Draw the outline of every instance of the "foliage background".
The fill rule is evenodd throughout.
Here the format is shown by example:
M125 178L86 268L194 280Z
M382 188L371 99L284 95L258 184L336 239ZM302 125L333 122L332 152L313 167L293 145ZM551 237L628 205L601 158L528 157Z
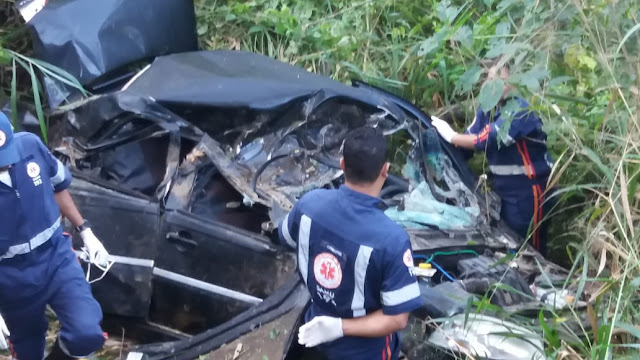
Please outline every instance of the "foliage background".
M514 65L509 79L532 104L545 123L549 145L556 162L551 182L559 187L560 202L552 215L553 223L549 240L550 258L571 267L580 293L588 294L590 330L573 331L564 325L563 315L544 319L536 330L545 334L549 355L560 358L585 358L602 359L637 355L640 338L640 313L638 288L640 284L640 193L637 188L640 177L640 126L637 109L640 98L640 24L640 3L632 0L423 0L252 0L195 0L200 46L204 49L223 48L259 52L341 81L360 79L394 92L433 114L441 114L449 107L459 107L466 116L455 119L455 126L461 130L470 123L477 107L488 108L497 101L493 90L502 84L481 82L484 60L505 56L513 60ZM22 26L10 14L11 1L2 4L0 35L0 97L39 102L38 84L29 80L33 65L16 63L16 55L1 49L10 49L27 56L30 48ZM481 173L485 167L483 156L476 156L472 164Z

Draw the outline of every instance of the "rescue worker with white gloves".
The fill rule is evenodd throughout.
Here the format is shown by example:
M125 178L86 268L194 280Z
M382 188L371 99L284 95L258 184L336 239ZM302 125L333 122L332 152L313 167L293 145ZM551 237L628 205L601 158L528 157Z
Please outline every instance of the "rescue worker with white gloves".
M494 109L486 112L479 109L472 124L468 127L465 134L458 133L446 122L432 115L432 124L446 141L456 146L485 152L489 165L490 177L494 191L502 198L501 216L509 226L524 239L529 238L530 242L542 255L546 255L546 236L550 221L545 218L555 204L555 199L551 195L555 189L547 189L547 183L554 163L546 145L547 136L543 129L542 121L523 98L509 95L514 86L505 83L500 101ZM509 65L499 66L499 58L489 68L486 82L499 77L506 82L510 73ZM505 114L505 105L509 99L514 99L519 106L510 114ZM500 128L510 119L509 127L503 136L499 136Z
M386 216L383 211L385 206L379 195L388 173L387 142L380 129L363 127L352 131L345 137L340 165L345 174L345 184L338 189L316 189L303 195L279 226L279 239L298 251L298 270L310 293L312 302L305 316L305 324L299 328L299 343L307 347L317 347L328 359L377 359L388 360L397 359L400 351L399 331L406 327L409 313L423 305L416 277L412 272L414 263L408 234L404 229Z
M0 220L0 326L0 347L10 350L14 359L25 360L42 360L45 355L45 338L48 326L44 311L49 304L58 317L61 327L58 338L47 359L74 359L88 356L103 346L105 337L100 325L102 318L102 309L93 297L68 235L64 235L61 226L61 214L69 220L80 234L91 261L100 266L106 266L109 255L77 209L67 189L72 179L70 172L61 162L54 157L36 135L25 132L15 133L6 115L0 111L0 209L2 213Z

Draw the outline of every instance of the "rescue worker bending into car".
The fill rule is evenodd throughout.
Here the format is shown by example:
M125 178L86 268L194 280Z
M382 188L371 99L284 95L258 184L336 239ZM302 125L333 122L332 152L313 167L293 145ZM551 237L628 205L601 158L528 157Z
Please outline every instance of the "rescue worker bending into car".
M513 86L505 84L500 102L495 109L484 113L480 108L471 124L464 135L454 131L449 124L442 120L432 116L432 124L444 139L456 146L485 152L489 165L490 177L493 189L502 198L501 217L510 227L526 240L530 231L530 242L542 255L546 255L546 237L549 221L544 218L554 204L547 189L547 184L553 164L552 158L546 146L546 134L542 128L542 121L533 111L528 103L520 97L509 96ZM508 64L498 68L497 60L489 69L486 82L499 77L506 81L510 71ZM511 99L516 100L519 108L511 114L503 114L504 106ZM511 116L511 123L503 139L499 134L502 124Z
M92 294L68 236L63 235L60 214L64 215L76 227L93 262L106 265L108 254L99 240L95 237L77 209L67 189L72 179L68 170L53 156L36 135L24 132L14 133L8 118L0 111L0 229L0 348L10 348L13 359L26 360L42 360L45 355L45 338L48 326L45 314L46 305L50 305L60 321L61 329L57 340L47 359L70 359L88 356L103 346L105 338L101 329L102 311ZM9 343L4 339L9 336Z
M384 205L378 196L388 174L389 164L386 160L387 147L386 140L379 129L364 127L352 131L345 137L340 165L345 174L345 184L335 190L319 189L311 191L302 196L279 226L279 238L297 250L298 270L310 293L312 302L305 316L305 323L299 330L299 343L307 347L316 347L330 359L397 359L400 349L399 331L406 327L409 312L420 307L422 303L416 277L412 274L413 258L409 237L406 231L383 213Z

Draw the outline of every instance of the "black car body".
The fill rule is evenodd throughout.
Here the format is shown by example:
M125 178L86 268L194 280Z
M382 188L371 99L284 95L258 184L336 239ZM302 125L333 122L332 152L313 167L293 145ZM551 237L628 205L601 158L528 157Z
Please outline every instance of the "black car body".
M382 90L356 80L349 86L260 55L236 51L203 51L160 56L117 91L107 92L59 108L51 115L61 127L54 151L69 166L75 178L70 189L76 203L116 262L104 278L91 286L104 311L106 327L123 328L142 343L131 352L146 359L192 359L216 349L291 311L301 315L310 297L296 270L295 254L277 242L277 225L298 198L312 188L339 186L343 180L338 162L342 139L349 129L368 124L382 128L392 141L403 143L407 156L395 157L397 171L387 182L380 197L389 205L388 214L408 230L417 259L437 256L440 272L422 287L426 306L413 314L420 318L448 317L464 312L471 293L452 286L446 277L485 278L495 264L510 274L513 286L526 293L539 275L564 277L564 270L548 262L527 245L517 260L518 271L503 266L509 254L520 250L522 241L499 220L499 199L489 191L485 192L465 162L465 154L441 140L430 124L430 117L409 102ZM297 359L304 350L296 346L294 328L282 341L284 356ZM508 298L504 304L516 307L528 302L521 298ZM453 292L462 293L463 300L446 299Z

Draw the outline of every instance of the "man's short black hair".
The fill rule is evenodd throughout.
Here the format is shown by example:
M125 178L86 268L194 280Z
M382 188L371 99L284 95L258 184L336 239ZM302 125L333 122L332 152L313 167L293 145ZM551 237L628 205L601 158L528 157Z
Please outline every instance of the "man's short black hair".
M377 179L380 172L387 160L387 141L380 129L368 126L364 126L353 130L348 133L345 138L343 148L343 155L345 166L344 172L346 180L354 184L371 183Z

